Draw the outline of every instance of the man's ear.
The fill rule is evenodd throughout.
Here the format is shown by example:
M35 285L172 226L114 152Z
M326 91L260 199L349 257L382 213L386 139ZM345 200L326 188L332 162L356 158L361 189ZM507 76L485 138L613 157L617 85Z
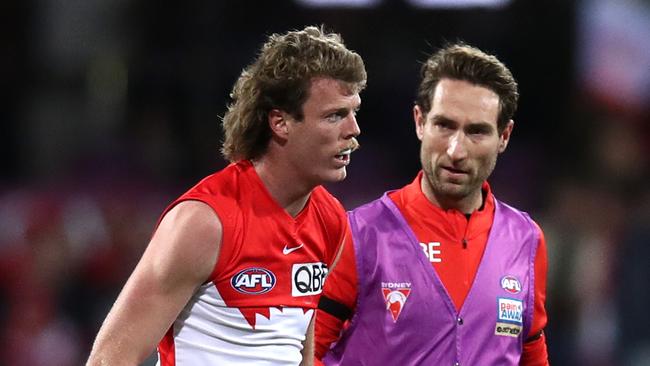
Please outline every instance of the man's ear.
M415 126L417 136L420 141L422 141L424 134L424 129L426 121L426 117L419 105L415 105L413 108L413 115Z
M268 121L270 128L274 135L284 139L286 139L288 135L288 114L278 109L272 109L268 114Z
M503 131L501 133L499 139L500 137L498 152L501 153L505 151L511 136L512 131L514 127L514 121L510 120L507 124Z

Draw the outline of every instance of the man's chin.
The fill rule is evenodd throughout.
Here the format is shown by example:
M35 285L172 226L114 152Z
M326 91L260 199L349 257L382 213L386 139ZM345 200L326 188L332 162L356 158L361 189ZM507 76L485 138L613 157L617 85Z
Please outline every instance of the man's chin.
M334 182L339 182L345 180L345 179L347 176L347 172L346 167L338 168L335 174L335 178Z
M323 182L324 183L336 183L345 180L346 176L347 176L347 172L345 167L340 167L342 168L334 169L331 171L324 177Z
M440 191L439 193L447 197L454 199L460 199L465 197L469 194L467 185L463 184L456 183L450 182L446 182L440 185Z

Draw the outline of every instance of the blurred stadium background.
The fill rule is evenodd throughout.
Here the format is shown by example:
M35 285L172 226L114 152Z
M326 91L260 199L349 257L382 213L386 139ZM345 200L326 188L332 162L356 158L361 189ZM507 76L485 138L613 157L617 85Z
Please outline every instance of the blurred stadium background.
M373 0L195 1L166 3L140 0L8 0L0 4L1 54L0 164L0 365L78 365L84 362L97 329L144 248L162 208L196 181L226 164L217 151L221 140L219 118L224 112L232 84L268 34L320 23L344 36L348 46L363 55L370 76L359 117L362 149L354 155L346 182L329 187L349 209L409 182L419 169L418 146L411 115L420 62L446 40L464 40L498 55L512 70L520 84L521 98L513 139L490 182L499 197L531 213L546 231L550 259L547 338L552 365L650 365L650 169L650 0L525 1L521 0Z

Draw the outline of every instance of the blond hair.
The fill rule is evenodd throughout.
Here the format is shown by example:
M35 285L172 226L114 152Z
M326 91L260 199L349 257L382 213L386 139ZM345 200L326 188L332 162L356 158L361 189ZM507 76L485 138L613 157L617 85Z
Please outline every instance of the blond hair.
M225 158L231 161L257 158L265 153L271 136L271 131L267 121L268 113L273 109L279 109L288 113L299 121L303 119L302 106L307 99L311 80L315 77L327 77L348 83L357 92L365 87L367 75L363 61L358 54L346 48L340 35L335 33L327 33L321 28L310 26L298 31L291 31L282 35L274 34L269 37L255 61L242 71L232 90L231 97L232 101L223 119L224 140L221 151Z

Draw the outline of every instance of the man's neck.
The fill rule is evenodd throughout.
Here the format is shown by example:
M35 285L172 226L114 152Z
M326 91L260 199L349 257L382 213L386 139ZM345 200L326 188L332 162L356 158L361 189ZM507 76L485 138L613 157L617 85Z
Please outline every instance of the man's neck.
M272 197L290 216L295 217L302 211L309 199L313 187L306 184L301 184L301 180L297 176L291 169L283 164L276 163L267 157L262 157L253 161L253 166L267 190Z

